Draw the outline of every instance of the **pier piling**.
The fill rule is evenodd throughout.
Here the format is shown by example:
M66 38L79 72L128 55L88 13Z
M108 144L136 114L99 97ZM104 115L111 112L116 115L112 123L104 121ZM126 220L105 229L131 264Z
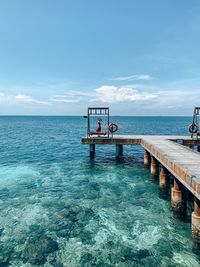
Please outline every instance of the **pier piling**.
M158 173L158 163L156 159L152 156L151 157L150 171L152 176L156 176Z
M166 189L169 185L169 176L168 172L164 166L161 166L161 167L159 175L159 185L161 189Z
M116 158L121 158L123 155L123 145L120 144L116 144Z
M175 178L174 179L174 186L171 190L171 202L173 210L177 212L183 212L185 211L185 207L183 199L183 195L181 183Z
M200 239L200 202L195 196L194 201L194 210L192 214L192 233L194 237Z
M93 159L95 155L95 144L90 144L90 158Z
M150 154L146 149L144 152L144 164L147 168L148 167L150 166L151 158Z

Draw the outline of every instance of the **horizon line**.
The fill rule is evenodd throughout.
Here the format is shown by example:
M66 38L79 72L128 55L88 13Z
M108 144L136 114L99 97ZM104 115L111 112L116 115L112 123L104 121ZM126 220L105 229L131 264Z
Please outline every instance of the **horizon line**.
M55 115L57 114L53 115L47 115L39 114L41 115L35 114L25 114L27 115L23 114L0 114L0 117L20 117L24 116L25 117L82 117L86 115ZM110 117L114 117L112 116L119 117L192 117L192 115L110 115Z

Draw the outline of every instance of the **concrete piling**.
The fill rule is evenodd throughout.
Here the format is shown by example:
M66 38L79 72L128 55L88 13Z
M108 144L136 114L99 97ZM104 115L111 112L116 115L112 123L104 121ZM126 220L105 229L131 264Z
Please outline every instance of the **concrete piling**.
M169 185L169 175L167 169L163 166L162 165L160 170L159 177L159 183L160 189L166 189Z
M173 210L177 212L183 212L185 211L185 207L183 197L182 187L180 182L175 178L174 179L174 186L171 190L171 202Z
M93 159L95 155L95 144L90 144L90 158Z
M144 164L147 168L148 167L150 166L151 158L150 154L146 149L144 152Z
M156 159L152 156L151 156L150 171L152 176L156 176L158 172L158 163Z
M194 210L192 214L192 233L195 238L200 239L200 202L195 196L194 201Z
M121 158L123 155L123 145L120 144L116 144L116 158Z

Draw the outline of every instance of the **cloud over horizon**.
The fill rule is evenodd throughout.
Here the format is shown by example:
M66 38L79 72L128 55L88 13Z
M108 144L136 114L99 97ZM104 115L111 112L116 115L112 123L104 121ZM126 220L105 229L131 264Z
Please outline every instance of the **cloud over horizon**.
M151 75L147 74L139 74L137 75L123 76L110 78L109 80L116 81L140 81L138 80L148 81L153 80L153 77Z
M97 94L97 100L99 100L102 102L110 103L125 102L137 101L144 100L149 100L157 98L157 95L153 93L140 92L137 90L132 88L126 87L120 87L104 85L96 89L95 90Z
M8 95L2 92L0 92L0 103L8 104L10 105L18 103L31 104L47 105L51 104L47 101L43 101L35 99L29 95L21 94L20 93L15 95Z
M50 100L54 102L65 103L78 103L81 99L81 97L77 95L73 94L66 94L64 95L56 95L50 98Z
M156 83L149 85L139 83L131 84L118 85L114 84L110 85L106 84L92 89L73 90L69 90L68 87L56 86L50 91L48 86L46 87L35 87L35 91L39 91L43 92L39 99L30 94L29 93L29 87L24 88L20 87L8 88L7 91L0 90L0 110L1 114L13 114L17 113L24 114L38 114L40 111L41 114L68 114L69 110L71 115L76 114L80 114L80 110L84 109L90 105L99 106L107 104L116 112L115 109L120 109L122 114L132 114L132 109L134 113L146 115L153 114L165 115L170 114L184 114L184 109L188 115L195 105L199 106L198 99L200 99L200 91L198 86L191 88L184 83L176 84L172 83L167 85L156 85ZM11 93L15 90L16 94ZM33 87L31 87L33 93L34 92Z

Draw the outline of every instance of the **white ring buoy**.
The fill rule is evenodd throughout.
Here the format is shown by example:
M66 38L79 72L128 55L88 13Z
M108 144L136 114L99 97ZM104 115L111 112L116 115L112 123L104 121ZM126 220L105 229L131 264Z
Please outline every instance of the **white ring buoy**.
M189 128L189 132L192 133L197 133L198 129L198 126L194 123L190 125Z
M110 129L108 130L112 133L116 132L118 129L118 128L117 124L113 123L111 123L108 128Z

